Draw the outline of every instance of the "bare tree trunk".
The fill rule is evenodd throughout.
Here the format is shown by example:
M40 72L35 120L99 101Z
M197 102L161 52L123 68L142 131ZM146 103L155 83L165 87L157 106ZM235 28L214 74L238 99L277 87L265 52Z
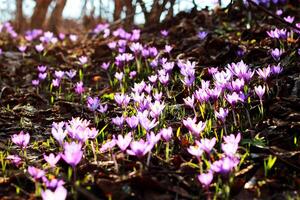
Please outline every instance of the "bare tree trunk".
M113 18L114 16L114 21L118 20L120 19L123 6L122 5L122 0L116 0L114 1L115 3L114 15Z
M143 0L138 0L138 2L140 5L144 14L146 23L144 24L149 25L151 25L159 23L160 17L162 13L165 9L166 4L171 0L163 0L161 4L160 2L162 1L158 0L154 0L151 9L149 13L146 8L145 3Z
M79 17L83 18L84 15L85 17L86 13L86 9L88 0L85 0L84 3L84 4L81 11L81 16Z
M49 6L52 1L53 0L36 0L36 4L33 15L32 14L31 21L31 28L42 28L44 22L46 17L47 11Z
M16 31L20 33L22 32L24 27L23 24L24 20L23 13L23 8L22 10L23 4L23 0L16 0Z
M125 0L126 11L126 15L125 24L127 27L131 27L132 26L134 22L134 18L135 14L136 6L133 5L132 0Z
M176 0L170 0L170 7L166 16L166 20L167 20L171 19L174 15L174 5Z
M49 22L49 28L52 32L57 33L58 33L61 26L62 18L62 14L67 1L68 0L57 0L56 5L51 15Z

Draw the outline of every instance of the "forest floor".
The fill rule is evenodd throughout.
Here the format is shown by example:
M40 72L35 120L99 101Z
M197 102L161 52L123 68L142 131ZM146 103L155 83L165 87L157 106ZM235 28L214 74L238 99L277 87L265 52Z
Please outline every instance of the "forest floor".
M53 144L49 150L45 141L51 134L51 126L53 122L67 121L74 117L79 117L90 120L97 129L102 130L105 126L106 138L112 138L111 134L117 132L112 125L106 126L120 111L113 108L115 103L109 95L120 89L111 85L106 72L100 67L103 62L113 61L115 56L107 46L114 38L98 37L90 33L81 34L78 41L61 43L48 48L47 54L42 56L32 48L25 54L16 49L24 39L15 40L0 32L0 46L3 52L0 56L0 165L0 199L35 199L35 185L26 170L29 165L42 166L43 153L55 152ZM300 47L299 34L295 33L294 38L286 41L285 50L281 57L282 73L268 80L268 86L273 92L264 102L264 118L255 118L253 126L240 129L243 134L238 153L245 155L245 160L233 174L234 180L230 186L230 199L278 199L299 198L300 169L300 61L298 51ZM173 48L169 56L169 60L187 59L197 62L196 73L201 74L201 78L209 78L208 69L215 66L221 69L232 63L236 63L242 60L254 70L259 67L266 67L274 62L269 50L278 47L276 41L269 38L266 32L278 28L292 28L255 7L246 9L234 6L227 9L219 9L212 11L200 11L182 12L169 21L141 29L141 40L144 44L162 49L166 43L171 44ZM116 199L192 199L207 198L207 193L214 193L216 189L203 190L200 183L196 181L197 169L182 164L193 158L184 150L189 146L183 139L175 138L173 144L175 149L169 162L164 161L164 153L153 155L151 159L151 165L141 172L138 170L140 163L136 158L128 158L121 152L116 152L116 159L123 168L116 172L114 162L105 154L96 155L100 163L96 163L87 154L77 167L77 175L82 183L73 188L78 195L78 199ZM37 76L36 67L41 64L47 65L49 70L62 70L79 69L78 58L82 55L88 56L88 66L84 72L84 84L86 96L73 95L71 101L64 98L62 94L67 94L73 87L67 88L51 103L52 93L48 91L46 84L38 90L31 83ZM4 157L18 152L11 141L11 136L23 130L30 133L30 144L27 149L27 158L21 166L16 167ZM109 105L109 109L97 124L93 123L95 115L87 108L85 100L87 96L98 96ZM286 5L282 7L285 16L294 16L299 20L300 7ZM174 82L168 87L178 91L175 98L177 104L183 104L186 92L178 93L183 88ZM167 118L174 130L184 130L181 121L171 115ZM270 155L277 158L267 177L265 173L265 164ZM201 41L197 35L199 30L206 30L209 34ZM168 37L163 37L159 32L164 29L169 31ZM256 116L258 110L254 108L250 115ZM64 172L68 166L60 160ZM67 189L73 184L65 180ZM175 66L174 71L178 73L179 69ZM276 12L273 7L270 12ZM74 198L69 193L68 198Z

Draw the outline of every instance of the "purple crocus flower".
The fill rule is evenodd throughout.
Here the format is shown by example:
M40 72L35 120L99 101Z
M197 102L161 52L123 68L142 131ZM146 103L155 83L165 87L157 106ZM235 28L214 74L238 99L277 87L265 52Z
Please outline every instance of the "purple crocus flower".
M76 70L71 70L73 69L70 70L65 72L65 73L69 79L72 79L76 76L77 72Z
M62 186L58 187L54 191L47 189L45 191L43 190L41 191L41 195L43 200L65 200L67 196L67 190Z
M83 151L81 150L82 146L83 145L79 143L75 143L74 141L70 143L64 143L64 154L62 154L62 157L65 161L67 163L70 165L74 168L80 162L83 155Z
M151 145L147 142L146 142L142 139L138 141L132 141L130 144L130 149L126 150L127 154L139 157L140 158L144 156L146 154L152 149L152 145Z
M83 56L79 57L79 62L83 65L84 65L88 62L88 58L86 56Z
M205 31L199 31L201 32L197 32L199 33L197 34L199 39L201 40L205 39L208 33Z
M42 80L46 79L47 75L47 73L39 73L38 76L40 80Z
M282 56L283 51L277 48L273 49L271 51L271 56L272 56L274 60L278 62L280 59L281 54Z
M122 126L124 122L124 117L122 116L120 117L118 117L112 118L112 123L118 126L118 127L122 127Z
M17 145L22 148L26 148L29 142L30 138L30 137L29 133L24 134L24 132L22 131L18 134L14 134L11 138L13 143Z
M254 88L255 92L259 98L261 101L263 97L263 96L265 93L265 88L266 90L265 86L258 85L260 86L255 86Z
M194 106L194 102L195 100L193 95L192 97L188 97L183 99L185 104L186 105L192 108L194 108L195 104Z
M163 50L167 53L170 53L173 48L171 45L165 45L165 49Z
M105 70L105 71L109 68L110 64L110 62L105 62L101 64L101 68Z
M102 154L103 153L107 151L112 149L112 148L116 146L116 140L114 134L112 140L108 141L107 142L103 144L99 150Z
M150 146L151 144L151 149L156 145L161 138L161 134L159 133L155 135L154 132L151 131L150 135L148 132L147 135L147 141L149 144Z
M29 166L28 168L28 172L35 180L39 180L38 179L43 177L45 175L45 171L42 170L32 166Z
M41 65L40 64L37 68L40 73L42 73L46 72L47 68L47 66Z
M194 118L195 119L188 118L187 120L183 120L183 124L187 127L192 134L196 136L200 136L198 135L204 130L206 126L206 122L198 121L200 122L196 123L196 119Z
M165 128L161 129L159 133L166 142L169 142L171 139L173 135L173 132L172 127L167 127L169 128Z
M271 67L271 72L276 75L280 74L283 70L283 69L280 65L280 64L276 65L275 65Z
M235 92L231 93L233 94L227 94L225 98L231 105L232 106L234 107L238 102L238 101L242 101L241 97L240 96L240 95Z
M66 183L64 181L59 179L53 178L50 180L48 180L48 178L44 176L43 178L42 176L42 180L43 182L46 186L48 188L52 189L52 190L62 186Z
M139 121L141 125L146 131L147 132L148 132L153 128L158 125L158 121L155 120L157 119L153 119L152 122L149 118L145 117L146 118L139 118Z
M126 119L125 119L128 125L131 129L135 129L137 126L139 122L139 120L136 116L132 116L130 117L126 117Z
M189 148L187 150L190 154L198 158L199 158L201 157L203 153L203 149L201 148L199 144L201 143L199 141L195 141L195 144L197 145L189 146Z
M215 138L209 139L205 138L201 139L199 144L198 144L200 147L201 148L207 153L209 154L215 145L216 143L216 138L214 137Z
M208 101L210 96L209 95L206 91L201 88L200 88L194 92L194 95L197 100L201 103L204 103Z
M286 16L288 17L284 17L284 20L289 23L293 23L295 18L293 15L293 17L291 16Z
M61 146L63 143L63 141L67 134L67 130L66 132L63 128L65 125L65 123L63 122L57 123L53 122L51 132L52 135L59 143Z
M223 149L224 154L230 157L234 157L234 156L236 153L238 149L238 144L234 143L224 143L220 146L222 146L222 151Z
M53 79L52 82L53 87L59 87L60 83L60 80L58 79Z
M64 76L65 72L63 71L55 71L54 74L55 72L55 77L58 79L62 79Z
M277 10L276 11L276 15L281 16L283 13L284 12L280 9L279 9Z
M44 155L44 159L51 167L55 167L58 161L60 160L61 156L59 153L56 157L52 152L51 154L48 155L50 156Z
M117 93L114 95L114 99L119 106L123 106L125 107L129 104L130 100L130 97L128 95L124 94Z
M69 35L69 39L73 42L76 42L78 38L78 36L74 34L70 34L72 35Z
M26 51L27 47L28 46L23 45L19 45L21 46L18 46L18 50L23 53Z
M128 134L123 137L122 135L118 135L117 140L116 138L116 143L120 149L124 152L130 144L132 140L132 136L130 131Z
M270 75L271 73L271 69L268 65L268 67L261 69L259 69L256 71L259 76L260 76L265 82Z
M40 44L35 46L36 51L40 52L39 53L43 51L44 49L44 48L43 44Z
M77 82L75 88L75 92L78 94L82 94L85 90L83 86L83 82L81 81L79 82Z
M238 162L237 158L234 158L226 157L224 158L223 158L214 162L211 166L211 170L217 173L226 174L233 170L236 166L237 166Z
M220 119L224 124L226 120L226 118L227 116L229 111L228 110L227 108L223 109L225 108L220 108L218 113L218 111L215 111L215 114L216 118Z
M17 166L20 164L22 159L17 155L8 155L6 158L11 161L11 162Z
M164 109L165 107L165 106L164 102L156 101L155 102L150 104L150 114L152 117L157 119L160 115Z
M103 114L104 113L107 111L108 107L108 105L106 104L99 104L99 106L98 111Z
M199 175L198 174L198 179L201 184L205 187L209 187L209 186L211 183L213 179L213 173L214 172L210 171L207 173L203 173Z
M163 37L167 37L169 33L167 30L161 30L160 32Z
M122 80L124 75L123 72L118 73L120 72L116 72L115 74L115 78L120 81Z
M40 82L38 81L40 80L32 80L32 85L34 86L38 86Z
M96 111L99 106L100 102L99 98L97 97L92 98L94 97L88 97L87 101L87 105L90 111L94 111L92 112Z

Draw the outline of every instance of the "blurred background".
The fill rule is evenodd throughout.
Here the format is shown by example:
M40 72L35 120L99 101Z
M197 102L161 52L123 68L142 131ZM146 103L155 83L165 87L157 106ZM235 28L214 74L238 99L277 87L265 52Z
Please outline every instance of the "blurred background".
M82 28L90 28L101 22L112 22L124 25L126 27L131 27L136 24L140 24L151 25L171 18L179 12L184 11L189 11L193 9L212 9L218 6L225 6L229 4L230 0L0 0L0 21L1 23L9 21L13 24L17 32L23 32L26 30L35 28L38 29L44 29L52 31L56 33L69 31L72 29L82 30Z

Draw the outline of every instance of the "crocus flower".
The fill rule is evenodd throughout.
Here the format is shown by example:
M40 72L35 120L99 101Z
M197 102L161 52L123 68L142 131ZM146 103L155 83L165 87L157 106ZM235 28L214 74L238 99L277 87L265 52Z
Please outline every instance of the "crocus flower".
M99 111L101 113L105 113L107 111L108 107L108 105L106 104L99 104L98 112Z
M93 97L95 98L91 97L88 97L87 101L87 105L90 111L94 111L97 110L97 109L99 106L100 101L98 97Z
M18 47L19 51L23 53L26 51L27 47L28 46L22 45Z
M40 73L44 73L47 69L47 66L41 65L40 64L37 68Z
M261 101L262 99L262 98L265 93L265 86L258 85L260 86L255 86L254 88L255 92L259 98Z
M172 137L173 133L172 127L167 127L169 128L165 128L161 129L159 133L166 142L169 142Z
M205 39L208 33L205 31L201 31L199 32L198 33L198 38L201 40Z
M295 18L296 17L288 16L283 18L285 19L284 20L289 23L293 23Z
M165 49L163 50L167 53L170 53L173 48L171 45L165 45Z
M24 132L22 131L18 134L14 134L11 138L13 143L17 145L22 148L26 148L29 142L30 138L30 137L29 133L24 134Z
M28 173L36 180L37 180L45 175L45 171L42 170L32 166L29 166L28 169Z
M220 146L222 146L222 149L225 155L232 157L235 155L238 149L238 144L234 143L224 143Z
M146 117L144 118L139 118L139 121L141 125L146 131L147 132L148 132L153 128L158 125L158 120L157 122L154 118L152 121L150 120Z
M283 12L281 9L277 9L279 10L276 10L276 15L280 16L281 14L282 16Z
M64 181L59 179L53 178L50 180L48 180L48 178L44 176L43 178L42 176L42 180L43 182L46 186L48 188L52 189L52 190L62 186L66 183Z
M132 140L131 132L128 133L128 134L123 137L122 135L118 135L117 140L116 138L116 143L121 150L124 151L125 151L130 144L130 143Z
M147 135L147 140L148 144L152 147L150 148L152 149L154 145L158 143L158 142L161 138L161 134L159 133L155 135L154 132L151 131L150 135L148 132Z
M161 30L160 32L163 37L167 37L169 33L167 30Z
M201 148L207 153L209 154L215 145L216 143L216 138L214 137L215 138L209 139L205 138L201 139L199 144L198 144L200 147Z
M17 155L8 155L7 158L9 160L14 164L17 166L21 163L21 158Z
M101 64L101 68L105 70L105 71L109 68L110 64L110 62L105 62Z
M120 117L118 117L112 118L112 123L120 127L122 127L122 126L124 122L124 117L122 116Z
M136 116L132 116L130 117L126 117L126 119L125 119L128 125L131 129L135 129L137 126L139 122L139 120Z
M67 196L67 190L62 186L58 187L54 191L47 189L45 191L43 190L41 191L41 195L43 200L65 200Z
M75 92L78 94L82 94L85 90L83 86L83 82L81 81L79 82L77 82L75 88Z
M109 141L108 141L102 145L100 149L98 150L102 153L103 153L107 151L113 149L111 148L115 147L116 143L116 140L114 135L113 134L113 139Z
M198 123L193 123L189 125L190 129L189 129L192 134L196 136L200 136L198 135L204 130L206 126L206 122L199 121Z
M123 72L118 73L120 72L116 72L115 74L115 78L120 81L121 81L124 75Z
M213 173L214 172L210 171L207 173L203 173L199 175L198 174L198 179L201 184L205 187L208 187L211 183L213 179Z
M233 143L238 144L240 142L241 138L241 134L239 132L236 136L233 134L228 135L230 136L223 136L223 139L225 143Z
M225 98L226 98L226 99L231 105L232 106L234 107L237 103L238 101L242 101L241 96L240 98L240 94L239 96L236 92L231 93L233 94L227 94Z
M65 73L69 79L73 79L76 75L77 71L75 70L71 70L73 69L70 70L65 72Z
M283 70L283 69L280 65L280 64L276 65L275 65L271 67L271 72L276 75L280 74Z
M48 155L50 156L44 155L44 159L51 167L55 167L57 162L60 160L61 156L59 153L56 157L52 152L51 154Z
M53 79L52 82L53 87L59 87L60 83L60 80L58 79Z
M39 84L39 80L32 80L32 85L34 86L38 86Z
M211 170L217 173L226 174L233 170L233 168L235 168L237 166L238 162L237 158L234 158L226 157L212 163L211 168Z
M151 145L147 142L146 142L142 139L138 141L134 141L130 143L130 149L126 150L127 154L139 157L142 157L143 156L151 150L152 146L153 145Z
M47 75L47 73L39 73L38 76L40 80L42 80L46 79Z
M78 38L78 36L74 34L70 34L72 35L69 35L69 39L73 42L76 42Z
M67 134L67 131L63 130L63 128L65 124L64 122L57 123L53 122L51 132L52 135L59 143L61 146L63 143L63 141Z
M79 62L83 65L85 65L87 63L88 59L86 56L83 56L79 57Z
M40 44L35 46L36 51L41 52L45 49L44 48L43 44Z
M218 111L215 111L215 114L216 118L220 119L224 124L225 121L227 116L229 111L227 111L229 110L225 108L224 110L224 108L220 108L218 113Z
M198 158L200 158L203 153L203 149L198 145L201 144L197 141L196 140L196 145L190 146L187 150L190 154Z
M186 105L192 108L194 108L195 104L194 106L194 99L195 101L194 96L191 97L188 97L183 99L185 104Z
M277 48L271 50L271 55L275 61L279 61L280 59L281 54L282 56L283 51Z
M260 76L265 82L270 75L271 73L271 69L268 65L268 67L261 69L259 69L256 71L259 76Z
M80 162L83 155L83 151L81 150L82 146L80 143L74 143L76 142L67 143L67 141L64 145L64 154L63 152L62 157L65 161L67 163L73 167L73 168Z
M164 110L165 106L164 102L156 101L155 102L150 104L150 111L151 109L150 115L154 118L158 118L162 112Z
M62 79L64 76L65 72L63 71L55 71L54 74L55 72L55 77L58 79Z

